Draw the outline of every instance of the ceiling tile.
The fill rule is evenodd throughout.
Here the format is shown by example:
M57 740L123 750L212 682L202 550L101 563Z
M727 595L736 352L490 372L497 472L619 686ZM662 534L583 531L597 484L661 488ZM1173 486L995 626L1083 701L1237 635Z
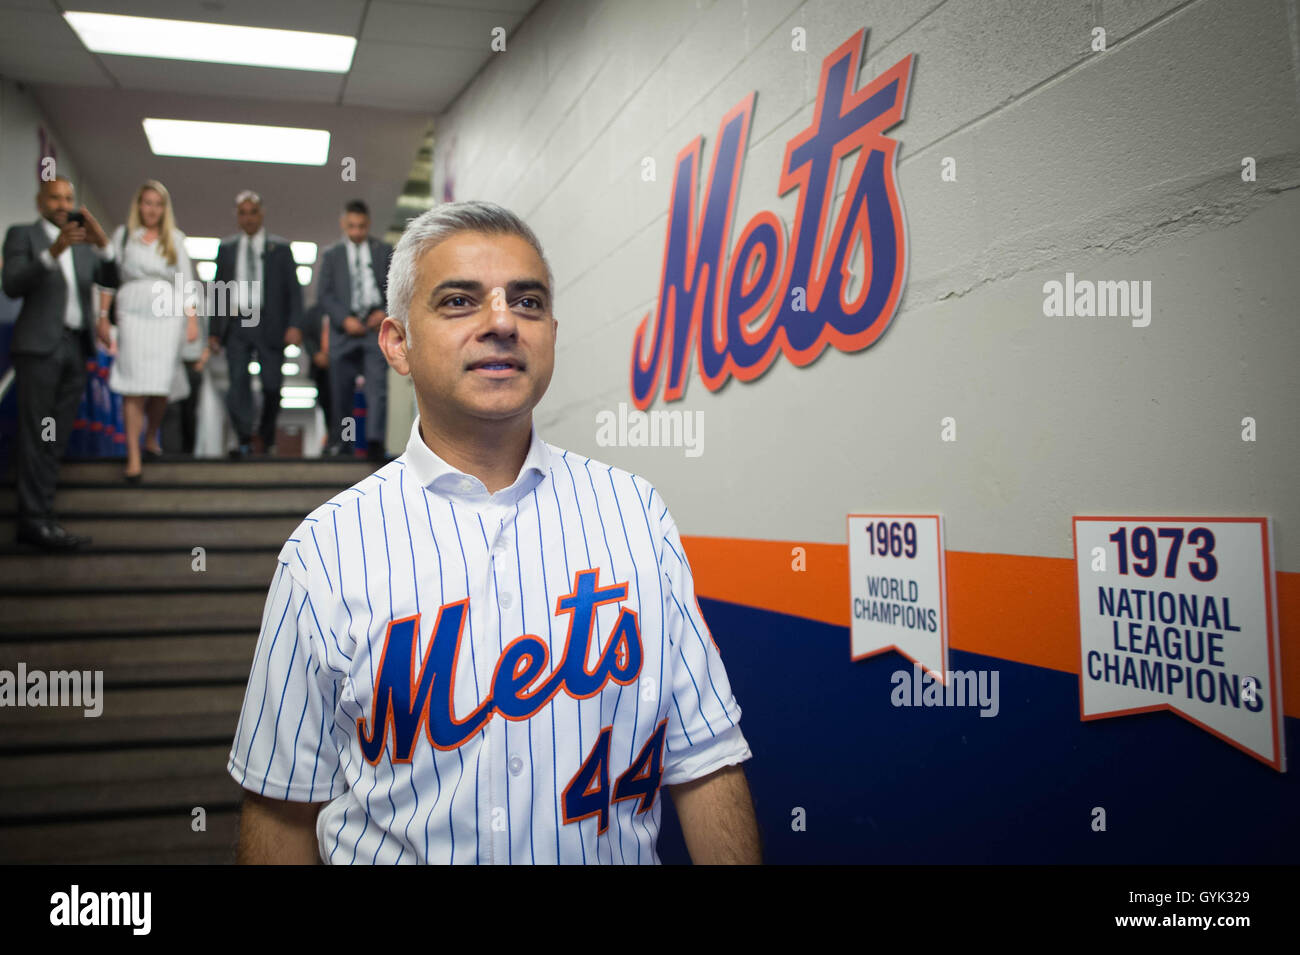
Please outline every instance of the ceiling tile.
M445 49L431 53L428 48L366 40L358 48L353 70L347 81L344 96L344 103L427 109L432 112L441 111L470 80L491 52Z
M112 81L91 55L83 51L64 51L56 58L50 56L50 51L36 46L17 44L0 41L0 75L30 84L52 84L69 86L112 87Z
M0 8L0 46L20 45L39 50L77 50L85 52L85 47L60 15L53 10L23 10Z
M385 41L441 48L452 47L491 54L492 30L502 26L509 34L521 18L521 14L501 11L424 6L376 0L369 7L362 36L363 40Z
M470 9L478 11L499 11L526 14L538 5L539 0L399 0L406 5L415 6L436 6L461 9Z
M124 89L168 91L298 100L335 102L342 88L345 74L239 66L126 56L104 55L100 59Z
M0 9L0 75L23 82L95 86L111 85L111 80L61 17L46 4L46 8L39 10L20 10L7 6Z

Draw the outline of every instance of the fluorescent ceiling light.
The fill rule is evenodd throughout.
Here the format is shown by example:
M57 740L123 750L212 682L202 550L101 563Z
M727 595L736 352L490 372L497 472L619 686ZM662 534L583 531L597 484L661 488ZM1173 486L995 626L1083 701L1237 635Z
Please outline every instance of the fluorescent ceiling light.
M356 41L354 37L298 31L237 26L212 23L85 12L67 12L63 16L88 49L97 53L336 73L346 73L351 67Z
M216 269L216 265L215 261L200 261L196 263L196 270L199 278L205 281L211 281L215 279Z
M312 268L309 266L297 266L297 277L301 286L307 286L311 284L312 278Z
M291 253L296 264L301 265L312 265L316 260L318 252L317 244L313 242L301 241L290 241Z
M287 127L145 118L142 125L154 155L323 166L328 158L330 131Z
M184 243L186 251L192 260L215 260L219 247L220 240L216 238L187 236Z

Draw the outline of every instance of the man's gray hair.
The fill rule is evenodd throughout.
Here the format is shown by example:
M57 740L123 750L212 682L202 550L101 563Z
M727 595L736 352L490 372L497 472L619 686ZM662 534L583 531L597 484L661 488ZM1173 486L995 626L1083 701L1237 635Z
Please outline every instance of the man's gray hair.
M487 201L472 200L438 205L409 221L392 254L387 281L388 315L402 322L408 336L410 335L409 312L416 286L417 263L429 249L453 235L465 232L476 232L494 235L515 235L529 243L537 253L545 269L548 288L553 292L552 274L541 245L534 232L517 215L501 206Z
M262 204L262 200L259 194L252 190L243 190L235 197L235 205L236 207L246 201L251 201L260 208Z

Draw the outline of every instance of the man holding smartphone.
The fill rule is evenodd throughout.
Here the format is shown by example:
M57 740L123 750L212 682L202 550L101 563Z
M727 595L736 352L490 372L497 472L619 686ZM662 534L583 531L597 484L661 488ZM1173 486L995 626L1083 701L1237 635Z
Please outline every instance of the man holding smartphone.
M3 290L9 297L23 299L10 345L16 379L19 426L17 462L18 541L51 551L74 551L91 540L69 533L54 519L53 504L59 466L86 383L86 363L95 353L94 329L96 316L91 303L92 284L114 289L119 284L113 248L104 230L84 206L76 209L74 185L64 176L41 182L35 201L42 218L33 224L10 227L3 245Z

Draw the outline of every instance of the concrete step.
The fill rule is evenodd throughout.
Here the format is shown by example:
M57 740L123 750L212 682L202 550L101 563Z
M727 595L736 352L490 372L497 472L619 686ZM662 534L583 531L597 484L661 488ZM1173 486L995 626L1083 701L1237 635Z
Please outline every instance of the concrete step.
M103 715L87 719L83 707L0 707L0 864L116 863L123 864L233 863L241 789L224 769L244 698L263 609L279 549L308 512L377 469L369 462L274 460L244 462L172 460L146 463L144 484L128 486L120 481L121 461L64 462L56 504L61 521L72 533L91 535L95 542L83 552L54 556L14 545L13 485L0 487L0 669L103 671ZM193 831L191 809L207 810L207 831ZM206 570L194 572L192 547L206 547Z
M179 459L144 462L144 483L239 484L331 484L341 491L377 470L381 465L374 463L333 459L258 459L247 461ZM59 476L60 488L84 482L122 484L121 473L126 463L124 459L66 461L62 463Z
M171 516L208 516L215 520L230 515L240 515L295 512L302 517L344 489L333 485L303 485L289 488L277 487L194 488L185 486L153 486L146 483L136 486L122 484L72 487L61 485L56 494L55 514L119 516L149 514ZM16 496L13 488L2 488L0 492L0 514L13 519L16 514Z
M27 788L146 781L172 776L191 778L213 775L217 769L223 774L231 745L227 742L181 747L143 747L134 749L10 755L0 756L0 809L5 818L16 814L9 809L10 794Z
M199 683L227 682L234 683L248 679L256 646L258 631L254 628L241 633L119 638L94 637L59 641L0 641L0 669L16 673L20 661L30 670L102 670L107 687L192 681Z
M0 710L0 754L14 756L72 749L171 744L187 741L215 745L233 740L245 692L245 683L208 687L105 689L101 716L87 717L82 706L6 707Z
M190 547L151 553L132 553L92 552L65 554L34 553L30 554L14 553L0 554L0 592L55 593L69 589L101 589L107 591L138 588L165 588L190 589L268 586L275 573L279 548L203 551L203 570L195 570L195 558ZM203 538L194 541L194 546L204 546Z
M60 522L69 532L93 538L87 552L103 549L176 547L187 548L197 545L212 547L280 548L309 510L296 509L287 514L272 514L244 517L226 517L219 520L178 516L144 517L120 517L112 515L93 515L61 518ZM0 553L36 554L35 549L15 544L16 524L11 518L0 524Z
M189 747L144 748L134 750L6 756L0 757L0 825L30 824L55 818L83 818L117 813L163 811L178 806L232 805L241 798L242 789L225 770L230 744Z
M0 826L0 864L233 864L238 830L238 810L233 806L214 806L207 807L206 832L193 832L189 808L179 807L171 812L139 817L10 826Z
M55 597L45 594L13 594L2 597L4 608L0 616L0 640L23 637L29 640L78 634L130 635L219 632L258 632L270 582L269 575L264 586L241 590L217 591L198 590L152 593L91 593L65 594Z

